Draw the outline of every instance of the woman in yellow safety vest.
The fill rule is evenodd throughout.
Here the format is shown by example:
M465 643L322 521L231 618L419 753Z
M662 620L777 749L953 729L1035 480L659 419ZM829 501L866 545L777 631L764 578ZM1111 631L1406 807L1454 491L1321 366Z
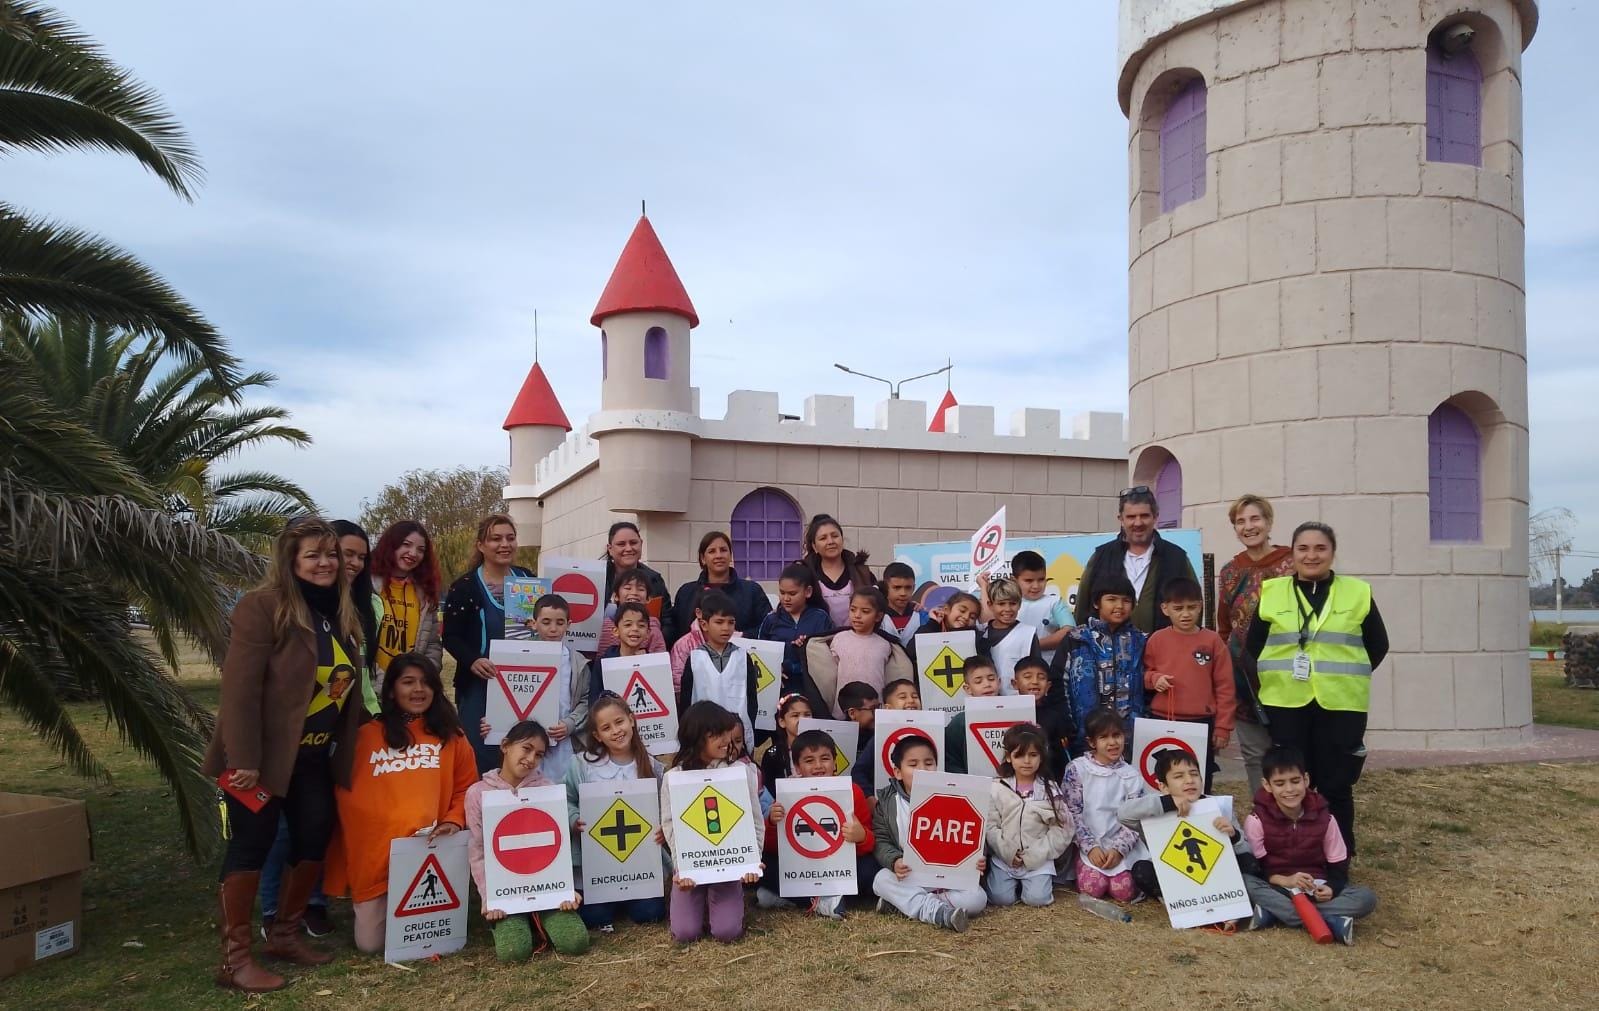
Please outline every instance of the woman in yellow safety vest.
M1267 714L1274 745L1294 747L1304 755L1312 784L1325 798L1352 855L1355 851L1353 791L1367 756L1364 744L1372 673L1388 653L1390 641L1367 582L1333 572L1337 536L1326 523L1305 522L1296 529L1291 540L1294 574L1264 581L1258 609L1248 632L1247 649L1258 658L1260 701Z

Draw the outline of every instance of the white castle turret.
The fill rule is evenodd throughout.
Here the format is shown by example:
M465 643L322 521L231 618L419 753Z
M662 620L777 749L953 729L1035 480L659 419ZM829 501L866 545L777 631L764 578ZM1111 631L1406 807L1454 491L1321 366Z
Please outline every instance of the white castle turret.
M1527 629L1528 446L1520 57L1538 22L1533 0L1121 0L1119 98L1130 120L1130 437L1135 481L1154 485L1221 559L1233 541L1226 514L1229 499L1253 491L1277 502L1279 543L1302 519L1321 518L1340 532L1339 569L1371 580L1395 650L1374 676L1369 740L1376 746L1426 748L1490 746L1525 741L1531 730Z

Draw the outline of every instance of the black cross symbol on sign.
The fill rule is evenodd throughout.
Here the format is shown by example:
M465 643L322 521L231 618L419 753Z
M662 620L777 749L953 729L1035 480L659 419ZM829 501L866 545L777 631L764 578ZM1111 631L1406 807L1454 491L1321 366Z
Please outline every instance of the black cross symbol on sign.
M614 838L616 850L621 853L625 853L629 851L628 839L631 834L640 833L645 830L637 825L628 822L623 811L619 807L615 812L613 824L598 829L598 834L602 836L610 836Z
M942 666L930 669L929 676L933 678L942 678L945 682L945 691L953 693L956 676L964 674L964 665L956 660L952 654L945 653L941 656Z

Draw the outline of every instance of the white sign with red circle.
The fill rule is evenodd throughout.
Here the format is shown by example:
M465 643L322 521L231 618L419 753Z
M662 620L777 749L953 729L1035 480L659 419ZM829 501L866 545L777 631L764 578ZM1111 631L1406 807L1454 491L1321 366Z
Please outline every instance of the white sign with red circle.
M567 800L565 787L551 785L485 792L482 796L485 883L484 909L515 913L552 909L577 898L567 823Z
M1155 757L1160 751L1170 748L1184 750L1193 755L1202 773L1206 768L1209 746L1206 724L1145 718L1137 718L1134 722L1133 747L1138 754L1129 758L1151 789L1159 790L1159 783L1154 774Z
M551 581L551 591L565 599L569 607L569 622L567 638L573 648L585 652L593 652L596 647L608 601L605 589L605 562L599 560L552 556L539 558L539 575Z
M857 895L859 886L856 874L856 847L846 842L843 836L853 808L852 781L846 776L790 777L776 781L775 801L783 807L782 830L778 838L780 895L787 897Z
M895 745L909 736L922 736L932 743L937 756L937 769L944 769L944 736L946 713L935 710L896 710L878 709L875 715L875 737L877 757L875 775L875 788L880 791L893 781L892 753Z
M1008 562L1005 553L1006 527L1006 506L1001 506L997 512L973 534L971 541L969 578L974 584L979 575L991 572Z
M991 778L917 770L912 779L909 798L910 808L904 858L911 871L906 882L926 888L965 889L979 887L981 877L976 864L983 853Z

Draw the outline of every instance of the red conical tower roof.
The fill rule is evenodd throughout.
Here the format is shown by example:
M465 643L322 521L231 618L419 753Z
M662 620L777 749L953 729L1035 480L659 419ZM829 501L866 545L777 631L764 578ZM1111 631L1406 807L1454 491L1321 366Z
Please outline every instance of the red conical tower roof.
M958 406L951 389L947 389L929 425L928 431L941 433L945 431L946 413L950 408Z
M535 362L527 376L502 426L506 430L521 426L554 426L566 431L572 430L569 422L540 364Z
M653 311L672 313L686 318L693 328L699 321L693 305L647 216L641 216L621 254L591 318L591 323L598 327L606 317L624 312Z

